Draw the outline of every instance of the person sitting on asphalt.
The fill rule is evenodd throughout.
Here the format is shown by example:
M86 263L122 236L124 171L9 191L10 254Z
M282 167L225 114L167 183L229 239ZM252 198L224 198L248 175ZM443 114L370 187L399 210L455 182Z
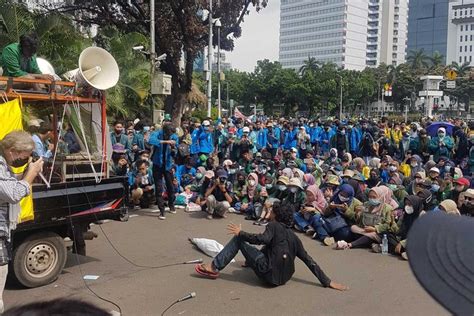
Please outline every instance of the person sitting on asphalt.
M129 176L129 185L130 185L132 201L135 208L147 208L151 205L154 200L154 187L153 176L152 172L149 168L149 164L148 161L138 160L135 165L136 165L136 169L131 172Z
M221 169L216 172L216 176L211 182L205 193L205 197L207 209L207 219L212 220L214 215L224 218L227 218L226 214L231 206L233 200L232 193L232 184L227 180L228 176L226 170Z
M303 261L324 287L327 287L338 290L347 290L348 287L333 281L323 272L319 266L305 250L301 241L294 233L291 229L293 225L293 216L295 209L293 205L288 203L274 203L272 215L272 221L267 225L263 234L253 234L242 231L241 225L229 224L228 228L229 234L235 235L219 254L214 259L210 264L199 264L195 266L196 273L209 278L215 279L219 277L219 272L225 268L237 254L240 250L246 259L245 265L253 269L259 278L269 285L276 286L284 285L293 275L295 271L295 262L296 257ZM260 250L248 244L263 245L265 246Z

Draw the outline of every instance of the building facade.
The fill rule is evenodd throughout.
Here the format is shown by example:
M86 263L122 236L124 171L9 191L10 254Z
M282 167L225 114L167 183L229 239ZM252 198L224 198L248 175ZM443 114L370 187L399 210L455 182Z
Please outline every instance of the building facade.
M474 0L457 0L455 1L451 0L449 4L449 16L447 46L447 51L446 58L448 65L455 61L459 64L469 63L470 66L474 66L473 57L474 53L473 49L474 43Z
M280 49L279 60L285 68L299 69L310 56L321 62L332 62L347 69L361 70L368 66L378 66L381 62L396 65L405 62L408 4L408 0L314 0L310 1L300 0L282 0L280 15Z
M408 39L407 52L414 51L423 49L428 56L432 56L436 51L446 57L448 46L449 0L410 0L409 5L408 32Z

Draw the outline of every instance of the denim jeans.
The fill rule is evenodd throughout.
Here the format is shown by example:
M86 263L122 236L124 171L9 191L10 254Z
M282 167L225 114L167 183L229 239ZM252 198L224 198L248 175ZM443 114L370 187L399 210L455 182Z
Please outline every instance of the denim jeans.
M237 254L240 249L246 261L246 265L250 267L255 271L258 276L261 276L269 270L268 265L267 259L264 254L258 249L250 245L246 242L239 236L235 236L230 240L219 254L214 258L213 262L213 266L220 271L224 269L234 258Z
M302 213L298 212L294 214L294 218L296 225L303 229L309 228L307 227L310 226L316 231L317 235L317 239L322 241L325 238L329 236L324 226L324 221L321 216L321 214L317 213L313 215L308 219L310 220L306 220Z

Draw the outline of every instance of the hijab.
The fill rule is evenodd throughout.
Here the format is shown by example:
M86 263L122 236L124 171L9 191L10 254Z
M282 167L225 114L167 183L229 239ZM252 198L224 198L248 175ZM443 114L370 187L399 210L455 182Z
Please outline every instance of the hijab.
M354 193L354 197L360 201L365 202L367 199L365 192L361 189L361 186L359 181L352 179L350 179L347 184L351 186L353 188L355 195Z
M311 174L305 174L303 177L304 182L309 186L315 185L316 181L313 175Z
M295 169L294 172L298 175L295 177L297 177L303 185L304 182L304 172L299 169Z
M400 227L399 236L403 239L401 240L406 239L409 231L415 221L420 215L420 214L423 209L423 199L420 197L414 195L410 195L405 198L405 202L406 201L408 200L414 209L412 214L407 214L406 211L403 215L403 217L402 222ZM406 202L404 203L406 206Z
M398 204L393 198L393 191L388 188L389 187L383 186L377 186L379 187L375 187L370 190L371 191L375 192L377 195L377 200L381 202L381 203L372 210L372 213L376 213L380 212L384 204L386 204L390 206L394 209L398 208Z
M247 194L249 198L250 199L252 200L254 198L256 190L258 183L258 177L256 173L250 173L248 177L246 179L251 178L256 181L254 186L250 186L249 181L247 181Z
M380 173L378 169L372 169L370 172L370 177L368 178L366 182L369 188L371 188L375 187L381 182ZM375 177L372 177L372 173L374 173L376 174Z
M311 205L312 205L320 211L322 211L327 207L327 203L321 190L315 185L310 185L306 190L307 192L311 192L312 194L315 198L313 201L309 201Z
M291 169L292 168L284 168L282 172L282 175L288 177L288 179L294 178L293 177L293 173Z
M345 204L350 205L352 202L355 195L355 194L354 190L352 186L348 184L344 184L340 186L338 190L336 190L336 191L331 199L331 202L333 202L336 204L342 204L347 203ZM343 192L349 197L349 200L344 202L340 200L339 195L342 191Z
M353 162L356 169L362 172L363 169L366 165L363 159L359 157L357 157L353 159Z
M380 158L372 158L369 162L369 167L372 169L379 169L381 164L380 163Z

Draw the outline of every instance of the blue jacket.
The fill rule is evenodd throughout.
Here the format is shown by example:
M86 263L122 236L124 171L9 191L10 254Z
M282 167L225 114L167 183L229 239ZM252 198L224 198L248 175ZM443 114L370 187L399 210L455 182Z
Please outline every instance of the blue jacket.
M330 141L332 137L333 136L335 135L334 131L331 129L328 131L322 131L321 136L321 149L323 153L325 153L329 152L330 148ZM325 142L326 141L328 142Z
M310 136L310 142L313 144L319 143L321 139L322 128L319 126L313 126L315 127L311 127L309 132Z
M349 137L349 148L350 152L357 152L358 150L359 144L361 140L362 136L360 129L354 127L350 130Z
M129 186L132 187L134 187L136 179L138 174L138 170L134 170L130 172L129 171L128 178ZM147 172L149 185L153 187L154 189L154 181L152 171L149 168Z
M213 152L214 150L214 143L213 136L211 132L206 132L201 125L199 132L198 138L199 142L199 152L202 153L209 154Z
M136 132L132 140L132 146L135 145L137 145L141 151L145 149L145 143L144 136L142 132Z
M278 149L280 145L281 130L277 127L273 127L273 132L272 130L273 135L269 134L268 129L267 132L267 141L272 147L272 149Z
M261 130L256 131L257 135L257 149L259 150L263 148L266 148L267 144L267 136L268 132L266 128L262 128Z
M190 153L191 155L198 154L199 152L199 137L200 129L197 128L193 130L191 134L191 138L192 142L190 148Z
M163 167L164 162L163 161L163 149L164 145L162 144L163 138L163 130L159 130L152 133L150 137L149 142L153 147L153 154L152 158L153 164L160 168ZM166 151L165 155L166 163L165 167L166 171L170 171L173 165L173 160L172 155L173 157L176 151L172 150L170 145L166 145ZM177 148L179 141L177 134L172 134L169 140L174 140L176 143L175 148Z
M296 148L297 144L297 129L293 129L292 131L287 130L285 137L284 144L284 148L285 150L289 150L294 147Z
M186 166L187 165L179 165L176 170L176 176L179 186L184 185L189 185L185 183L182 183L182 176L186 174L192 175L193 179L196 175L196 169L193 167L192 166L189 170Z

